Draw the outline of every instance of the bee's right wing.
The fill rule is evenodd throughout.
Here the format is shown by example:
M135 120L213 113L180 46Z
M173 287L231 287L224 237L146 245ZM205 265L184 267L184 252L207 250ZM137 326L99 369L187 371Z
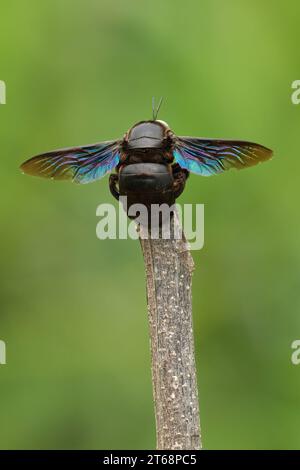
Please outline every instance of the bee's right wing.
M107 141L89 145L63 149L50 152L33 157L22 164L20 168L25 173L31 175L54 179L55 180L70 180L77 183L83 184L92 182L97 180L104 176L107 172L111 171L116 167L120 160L120 147L121 141Z
M231 168L241 169L255 165L260 162L268 160L272 157L272 150L258 144L252 142L231 140L209 139L179 136L175 138L174 153L175 161L183 168L191 172L204 176L209 176L223 172Z

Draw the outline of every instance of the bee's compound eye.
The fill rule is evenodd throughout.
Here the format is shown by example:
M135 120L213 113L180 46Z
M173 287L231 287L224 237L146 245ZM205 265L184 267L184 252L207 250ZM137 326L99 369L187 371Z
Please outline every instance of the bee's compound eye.
M155 121L161 124L166 128L169 129L169 126L165 121L161 120L157 120Z

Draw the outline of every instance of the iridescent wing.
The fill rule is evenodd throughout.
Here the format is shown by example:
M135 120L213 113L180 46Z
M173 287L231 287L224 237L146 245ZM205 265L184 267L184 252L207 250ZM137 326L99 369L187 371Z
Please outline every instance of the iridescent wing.
M97 180L116 167L120 159L120 141L107 141L81 147L68 148L54 151L39 155L32 158L23 163L20 168L25 173L31 175L54 179L55 180L70 180L77 183L83 184L92 182Z
M205 139L189 137L176 137L174 143L174 157L177 163L183 168L191 172L204 176L209 176L223 172L231 168L241 169L255 165L260 162L270 159L272 156L272 151L264 146L254 143L243 141L227 140L209 139Z

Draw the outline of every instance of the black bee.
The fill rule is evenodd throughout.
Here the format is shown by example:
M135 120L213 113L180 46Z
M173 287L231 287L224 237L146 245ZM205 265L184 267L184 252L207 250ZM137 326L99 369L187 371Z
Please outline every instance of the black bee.
M273 155L271 150L259 144L243 141L185 137L175 135L166 122L156 119L161 103L161 99L158 108L153 111L153 120L140 121L128 130L122 139L53 151L33 157L21 165L23 172L33 175L60 180L69 180L82 184L96 181L115 168L115 173L110 175L109 185L112 195L118 200L120 195L128 197L128 208L135 203L142 203L148 208L153 204L160 204L165 203L171 206L183 191L190 172L203 176L209 176L223 172L228 169L233 168L242 169L269 159Z

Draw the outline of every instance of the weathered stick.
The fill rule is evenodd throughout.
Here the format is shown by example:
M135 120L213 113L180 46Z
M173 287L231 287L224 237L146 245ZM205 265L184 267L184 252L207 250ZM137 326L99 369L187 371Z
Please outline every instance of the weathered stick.
M157 449L168 450L193 450L201 448L200 423L193 336L191 294L191 283L194 266L193 260L183 234L180 240L173 237L179 227L178 217L174 216L171 226L171 239L144 239L146 229L140 226L140 238L145 264L147 287L148 312L150 332L153 390L155 410L157 443Z

